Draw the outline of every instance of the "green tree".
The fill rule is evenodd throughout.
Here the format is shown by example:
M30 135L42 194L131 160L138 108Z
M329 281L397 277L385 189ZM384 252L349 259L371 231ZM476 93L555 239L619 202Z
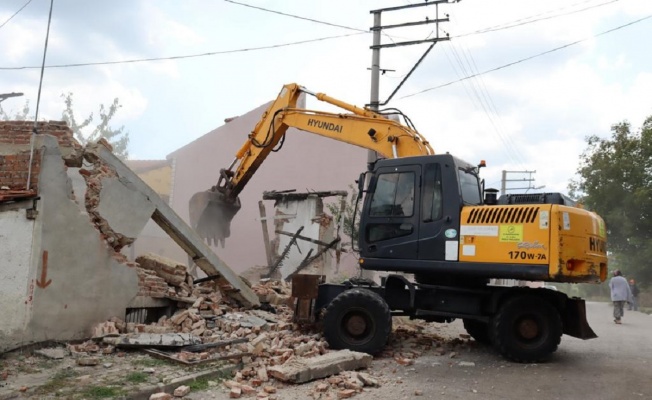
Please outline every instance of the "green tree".
M579 178L570 184L571 193L578 197L591 209L595 211L605 219L608 236L608 248L618 260L618 264L625 274L649 285L652 281L652 116L646 119L640 130L633 132L628 122L622 122L611 126L611 137L606 139L593 136L587 138L587 147L581 156L578 171Z
M73 133L75 138L83 145L104 138L113 146L113 152L119 157L126 160L128 156L129 133L125 131L124 126L118 128L114 128L110 125L112 120L121 106L118 99L116 97L108 108L101 104L99 106L99 122L94 124L95 117L93 112L79 123L75 115L73 107L73 94L69 93L60 95L64 100L65 108L62 113L62 120L67 122ZM31 111L29 101L26 101L21 109L13 114L8 112L0 106L0 120L16 120L20 121L33 119L34 115L30 115Z

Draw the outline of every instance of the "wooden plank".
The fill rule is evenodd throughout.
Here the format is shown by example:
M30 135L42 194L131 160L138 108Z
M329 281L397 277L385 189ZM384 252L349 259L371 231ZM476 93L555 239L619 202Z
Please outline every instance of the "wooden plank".
M271 266L273 262L273 259L271 247L267 222L265 206L262 200L258 202L262 228L265 249L267 261L267 265Z

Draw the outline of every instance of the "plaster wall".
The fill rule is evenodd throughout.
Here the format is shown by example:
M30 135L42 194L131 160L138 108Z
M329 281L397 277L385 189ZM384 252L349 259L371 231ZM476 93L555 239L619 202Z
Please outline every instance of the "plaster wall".
M314 221L315 217L322 212L321 208L321 200L315 196L302 200L281 202L277 207L277 218L282 217L282 230L287 232L294 233L303 226L301 233L302 236L320 240L320 225L318 221ZM295 245L290 248L286 258L280 268L281 275L283 279L290 275L304 259L312 248L312 256L316 255L319 249L319 245L303 240L297 240ZM279 235L278 257L286 249L292 238L286 235Z
M0 338L0 352L26 344L46 340L68 340L87 338L92 326L113 316L124 317L125 308L138 292L138 278L135 270L114 259L114 253L102 239L98 230L92 225L88 216L73 199L72 186L56 140L49 136L44 136L39 182L38 214L35 222L20 220L10 212L0 212L3 230L6 222L12 222L27 240L19 243L20 250L15 257L18 261L9 268L3 260L0 274L12 276L16 287L9 291L1 290L0 295L3 312L7 304L12 304L18 318L11 320L15 329ZM151 209L133 207L122 209L126 213L132 215L134 220L142 221ZM45 275L45 287L33 286L34 280ZM27 234L31 228L33 232L31 243ZM27 303L32 307L19 311ZM130 230L134 230L133 225L125 225Z
M2 307L0 307L0 343L4 342L6 338L13 336L24 329L30 314L31 305L30 290L34 290L34 283L31 274L31 253L35 223L34 220L28 220L25 216L27 211L22 207L16 207L12 210L0 210L0 297L2 301Z

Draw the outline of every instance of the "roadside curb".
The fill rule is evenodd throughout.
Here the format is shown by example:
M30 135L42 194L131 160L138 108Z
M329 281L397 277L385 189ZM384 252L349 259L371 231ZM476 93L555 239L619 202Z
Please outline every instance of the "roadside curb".
M231 373L239 367L238 365L227 365L215 369L204 371L174 379L168 383L164 384L160 383L146 388L134 393L125 396L121 399L130 400L148 400L151 395L160 392L171 393L178 387L200 379L207 379L221 377Z

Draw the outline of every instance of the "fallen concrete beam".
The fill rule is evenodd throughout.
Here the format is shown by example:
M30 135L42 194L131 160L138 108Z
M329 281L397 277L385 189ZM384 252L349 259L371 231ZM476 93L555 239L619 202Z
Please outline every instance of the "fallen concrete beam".
M270 375L277 379L285 382L298 383L303 383L337 374L343 371L363 369L368 368L371 364L373 356L365 353L355 352L348 350L339 350L341 351L330 352L317 357L307 358L299 358L286 362L285 364L271 367L267 370Z
M162 348L167 347L174 347L178 348L186 346L197 345L203 343L200 338L188 333L171 333L159 334L141 333L139 334L122 335L118 337L107 337L103 339L103 342L119 347L132 348L139 348L158 347Z
M155 207L152 218L190 257L208 276L220 275L224 279L218 279L217 281L224 293L246 307L256 306L260 304L258 297L250 287L245 284L235 272L218 257L188 224L144 182L103 144L86 145L86 152L91 151L104 162L112 167L126 186L144 194Z

